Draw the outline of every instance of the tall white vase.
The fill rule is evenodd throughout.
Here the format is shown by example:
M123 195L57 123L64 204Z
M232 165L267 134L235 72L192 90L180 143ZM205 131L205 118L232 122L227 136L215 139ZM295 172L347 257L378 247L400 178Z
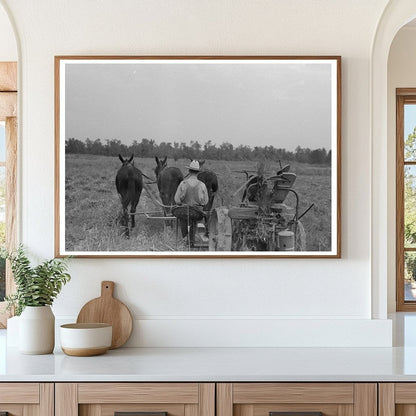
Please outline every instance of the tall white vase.
M19 351L24 354L48 354L53 352L55 336L55 318L50 306L26 306L21 315L19 321Z

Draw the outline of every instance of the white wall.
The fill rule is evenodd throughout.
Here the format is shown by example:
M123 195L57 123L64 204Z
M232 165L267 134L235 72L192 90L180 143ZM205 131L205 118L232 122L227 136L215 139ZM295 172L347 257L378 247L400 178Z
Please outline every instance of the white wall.
M100 281L107 278L117 283L117 296L127 304L137 320L135 336L129 345L387 345L391 343L390 324L386 319L386 299L378 299L377 320L372 320L371 239L370 59L371 48L376 26L388 0L300 0L289 2L285 0L244 1L240 0L154 0L150 1L72 0L0 0L10 9L21 41L21 162L22 240L37 256L52 257L54 252L54 86L53 55L86 55L210 54L341 55L343 60L342 169L342 259L199 260L183 259L166 260L148 259L73 259L71 269L73 278L56 302L54 309L59 318L71 320L87 300L98 295Z
M389 312L394 312L396 307L395 298L396 293L395 280L396 267L395 254L396 247L395 240L395 234L396 230L395 223L395 201L396 189L395 176L396 154L396 88L416 87L416 26L402 28L395 37L391 45L388 63L388 161L386 167L388 171L388 237L388 249L389 253L388 274L389 293L388 300L388 306Z
M18 61L18 56L16 40L11 22L4 8L0 7L0 61Z

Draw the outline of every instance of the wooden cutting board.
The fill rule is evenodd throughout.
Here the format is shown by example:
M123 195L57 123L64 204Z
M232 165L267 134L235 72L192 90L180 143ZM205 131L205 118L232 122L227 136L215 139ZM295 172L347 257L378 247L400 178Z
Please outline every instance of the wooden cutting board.
M77 319L77 323L107 323L112 325L112 340L111 349L117 348L123 345L130 337L132 330L132 317L127 307L120 301L113 297L113 293L115 284L111 281L103 281L101 284L101 296L90 301L83 306L78 315Z

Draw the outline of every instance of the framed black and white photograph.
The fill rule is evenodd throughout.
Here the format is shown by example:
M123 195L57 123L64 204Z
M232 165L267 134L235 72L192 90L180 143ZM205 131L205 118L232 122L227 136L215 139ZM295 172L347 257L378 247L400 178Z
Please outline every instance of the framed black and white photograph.
M328 56L306 57L252 56L109 57L57 56L55 60L55 127L56 143L55 256L111 257L340 257L341 111L341 58Z

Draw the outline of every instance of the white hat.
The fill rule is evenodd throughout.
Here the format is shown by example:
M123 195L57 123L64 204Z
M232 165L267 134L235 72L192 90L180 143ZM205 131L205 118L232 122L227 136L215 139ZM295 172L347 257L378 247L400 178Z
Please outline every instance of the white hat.
M199 172L200 170L200 166L198 161L194 160L192 160L189 166L185 166L190 170Z

